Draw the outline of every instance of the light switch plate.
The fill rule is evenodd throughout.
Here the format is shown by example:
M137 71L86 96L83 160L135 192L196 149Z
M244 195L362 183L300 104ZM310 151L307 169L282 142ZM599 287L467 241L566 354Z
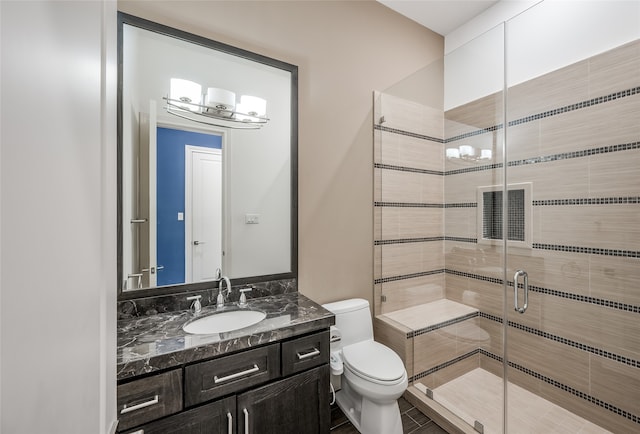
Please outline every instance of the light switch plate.
M245 224L259 224L260 222L260 215L258 214L245 214Z

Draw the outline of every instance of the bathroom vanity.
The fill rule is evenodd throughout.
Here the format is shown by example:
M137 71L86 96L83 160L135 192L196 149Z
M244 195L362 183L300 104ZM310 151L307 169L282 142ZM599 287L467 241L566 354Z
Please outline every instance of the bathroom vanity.
M249 300L246 309L266 312L266 318L255 325L231 332L195 335L184 332L182 326L194 318L194 312L186 310L122 320L118 324L118 433L281 433L328 433L330 421L329 328L335 321L333 314L298 292ZM202 309L198 317L215 314L217 310L214 305ZM225 309L238 308L227 305Z

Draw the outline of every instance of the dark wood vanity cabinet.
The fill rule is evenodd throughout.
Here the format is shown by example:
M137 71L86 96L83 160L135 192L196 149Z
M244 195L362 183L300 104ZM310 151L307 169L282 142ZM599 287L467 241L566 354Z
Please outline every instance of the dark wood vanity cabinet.
M181 368L118 385L118 412L125 410L125 414L120 414L119 432L141 434L163 434L168 433L191 434L315 434L328 433L330 421L329 406L330 399L329 336L328 330L267 345L220 357L187 365ZM167 394L158 395L152 387L156 382L175 381L180 378L180 385ZM128 401L131 389L152 388L151 392L137 393L134 401ZM168 411L157 411L166 406L169 401L174 402ZM127 411L137 405L155 402L159 402ZM176 400L179 404L176 410Z
M237 396L238 434L321 434L328 433L330 428L330 417L329 366L325 365L256 389L241 394Z

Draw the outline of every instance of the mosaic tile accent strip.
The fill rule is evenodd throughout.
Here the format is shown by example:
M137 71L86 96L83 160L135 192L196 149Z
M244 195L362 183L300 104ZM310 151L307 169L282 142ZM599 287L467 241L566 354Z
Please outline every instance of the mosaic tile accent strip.
M640 251L621 250L574 246L568 246L549 244L533 243L532 247L535 249L559 251L577 253L581 253L598 255L609 256L640 258Z
M444 208L445 206L444 204L426 203L415 203L393 202L374 202L374 207L398 207L407 208L405 207L412 208Z
M485 128L472 131L448 138L445 138L444 143L448 143L459 140L487 133L491 133L499 130L503 128L503 124L498 124L498 125Z
M614 301L576 294L530 285L529 284L529 289L535 292L587 303L624 311L636 313L640 313L640 306L623 303ZM513 282L508 282L509 286L513 287Z
M449 320L420 329L407 332L406 337L408 339L436 330L458 323L462 322L466 320L475 318L479 316L479 312L473 312L460 317Z
M532 206L554 206L577 205L599 205L622 204L640 204L640 197L607 197L603 198L588 198L566 199L536 200L532 201Z
M480 275L471 273L463 272L455 270L449 269L445 269L446 274L454 275L460 277L472 278L472 279L484 281L488 282L502 285L504 281L501 279L490 277Z
M543 381L546 383L563 390L573 395L619 415L637 424L640 424L640 416L636 415L588 394L571 387L551 378L536 372L530 369L512 362L508 362L509 367L516 369L533 377Z
M526 159L510 161L508 163L508 167L527 165L550 162L569 159L579 158L596 155L623 151L640 149L640 142L632 142L628 143L606 146L578 151L555 154L546 156L534 157ZM447 175L450 172L446 172Z
M470 202L468 203L453 203L445 204L444 207L447 208L477 208L477 206L478 206L476 202Z
M413 238L402 239L384 240L378 240L374 241L374 246L385 245L398 244L415 243L426 242L447 241L451 241L473 243L477 243L477 239L473 238L454 237L442 236L437 236L435 237Z
M418 277L422 277L432 275L444 273L446 271L443 269L436 269L438 270L433 270L416 273L409 274L377 279L374 280L374 284L384 283L402 280L405 280Z
M558 381L518 364L509 361L508 365L512 368L531 376L555 387L563 390L575 396L590 402L600 407L615 413L635 423L640 424L640 416L634 414L619 408L613 405L588 394L566 385ZM497 361L503 364L504 358L479 348L422 372L412 376L409 380L414 382L443 369L453 365L463 360L478 354L488 357Z
M633 95L640 94L640 86L617 92L611 94L572 104L556 109L547 111L508 122L508 126L514 126L525 123L585 108ZM499 130L503 128L503 123L497 125L481 129L444 139L444 143L447 143L487 133L491 133Z
M414 382L418 380L434 373L448 367L453 365L463 360L478 354L480 353L480 349L476 349L472 351L457 357L427 370L417 374L409 378L409 382Z
M451 236L445 236L445 241L465 242L468 243L476 243L478 242L477 238L456 237Z
M392 165L379 163L374 163L374 168L399 171L415 173L428 174L441 176L445 173L442 171L438 171L434 170L424 169L409 167Z
M508 126L513 126L561 114L589 107L611 101L638 94L640 94L640 86L637 87L594 98L552 110L547 111L508 122Z
M585 351L635 368L640 368L640 360L637 360L620 355L598 348L575 341L518 323L512 321L508 321L509 326L525 332L530 333L543 338L548 339ZM503 319L494 315L488 314L484 312L478 312L478 316L501 324L503 323Z
M499 169L503 168L503 163L496 163L492 164L484 165L459 169L455 169L447 171L445 171L445 176L461 174L481 171Z
M436 208L477 208L477 203L453 203L449 204L433 203L420 203L390 202L380 202L376 201L373 206L380 207L413 207Z
M444 139L420 134L398 129L383 126L378 124L374 124L374 130L378 130L397 134L417 138L432 141L439 143L444 143Z
M529 289L534 292L545 294L587 303L606 307L627 312L640 313L640 306L636 305L632 305L611 300L602 299L593 297L570 293L552 289L537 286L533 285L529 285ZM461 277L464 277L502 285L504 280L496 278L479 275L471 273L462 272L450 269L445 269L445 273ZM507 285L511 287L514 285L513 281L507 281Z
M401 244L414 243L427 242L444 241L446 237L442 236L435 237L413 238L404 239L386 240L380 240L374 241L374 245L380 245Z

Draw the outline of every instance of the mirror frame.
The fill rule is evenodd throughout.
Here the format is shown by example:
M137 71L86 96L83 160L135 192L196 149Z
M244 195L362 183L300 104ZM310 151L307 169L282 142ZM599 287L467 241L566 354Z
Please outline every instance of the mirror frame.
M218 286L218 282L210 281L145 288L129 291L123 291L121 285L123 278L123 202L123 107L123 30L125 24L161 34L266 65L291 72L291 135L290 140L291 182L290 189L291 199L290 210L291 232L291 271L267 275L242 277L232 279L232 285L238 285L278 280L296 279L298 270L298 77L298 67L294 65L236 47L118 11L118 37L117 118L117 231L118 235L117 246L117 280L118 300L122 301L144 297L163 296L207 289Z

